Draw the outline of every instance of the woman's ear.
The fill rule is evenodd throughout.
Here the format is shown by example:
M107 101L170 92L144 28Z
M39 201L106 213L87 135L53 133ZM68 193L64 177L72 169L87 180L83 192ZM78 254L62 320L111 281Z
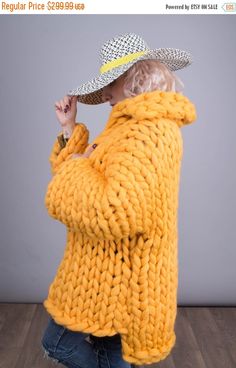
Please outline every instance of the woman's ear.
M103 102L104 102L108 101L111 96L110 93L110 89L109 87L110 85L106 86L105 86L102 91L102 98Z

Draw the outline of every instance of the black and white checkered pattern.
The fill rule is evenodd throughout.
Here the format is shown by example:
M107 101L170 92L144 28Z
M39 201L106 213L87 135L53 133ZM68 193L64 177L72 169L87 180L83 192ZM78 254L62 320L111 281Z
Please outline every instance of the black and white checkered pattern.
M193 61L189 52L183 50L171 48L160 48L151 50L143 39L139 36L129 32L128 34L115 37L105 43L101 48L99 57L101 66L124 56L141 51L145 51L144 55L138 57L132 61L120 66L114 68L94 78L90 81L68 92L67 95L74 95L78 96L78 101L87 104L98 104L103 103L102 98L102 89L120 76L135 63L140 60L154 59L158 60L167 66L172 71L174 71L189 66Z

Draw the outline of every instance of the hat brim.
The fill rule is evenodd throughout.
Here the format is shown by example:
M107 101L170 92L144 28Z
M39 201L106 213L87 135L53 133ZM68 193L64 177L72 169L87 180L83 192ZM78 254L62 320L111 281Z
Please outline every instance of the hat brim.
M144 60L153 59L158 60L169 68L169 70L174 71L189 66L192 62L191 54L188 52L183 50L171 48L157 48L159 49L149 50L143 55L137 58L130 62L117 67L109 71L99 75L88 82L68 92L67 95L72 96L77 96L78 103L79 102L92 105L104 103L105 101L102 100L102 91L104 87L108 85L128 70L135 63L140 60Z

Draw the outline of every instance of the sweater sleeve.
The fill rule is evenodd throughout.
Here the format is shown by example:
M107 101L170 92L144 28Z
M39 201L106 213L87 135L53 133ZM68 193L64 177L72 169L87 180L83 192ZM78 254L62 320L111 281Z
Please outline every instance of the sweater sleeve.
M49 183L46 191L45 202L46 207L50 216L58 220L74 231L79 231L84 233L91 238L103 240L119 240L125 237L132 236L138 233L144 233L150 231L152 223L153 207L155 203L154 196L155 175L153 173L154 169L151 162L150 150L146 150L142 143L135 145L127 150L127 142L124 144L121 143L119 147L114 146L109 151L103 172L99 171L92 163L91 157L74 158L64 163ZM91 155L95 155L96 149Z
M66 161L71 158L73 153L84 153L84 152L89 144L88 143L89 136L89 132L85 124L81 123L76 123L76 124L71 136L68 141L65 147L61 148L57 138L54 142L53 147L50 153L49 159L52 177L56 173L61 165ZM59 133L62 134L63 132Z

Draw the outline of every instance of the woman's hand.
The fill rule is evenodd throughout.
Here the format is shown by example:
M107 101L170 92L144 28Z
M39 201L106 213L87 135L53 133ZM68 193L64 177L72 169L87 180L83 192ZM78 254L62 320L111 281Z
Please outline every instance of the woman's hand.
M72 155L71 158L86 157L88 158L92 152L93 152L96 147L95 143L94 145L89 147L84 154L77 154L77 153Z
M70 137L72 133L76 123L75 124L76 119L77 109L77 96L70 96L66 95L60 100L55 102L56 115L66 137Z

